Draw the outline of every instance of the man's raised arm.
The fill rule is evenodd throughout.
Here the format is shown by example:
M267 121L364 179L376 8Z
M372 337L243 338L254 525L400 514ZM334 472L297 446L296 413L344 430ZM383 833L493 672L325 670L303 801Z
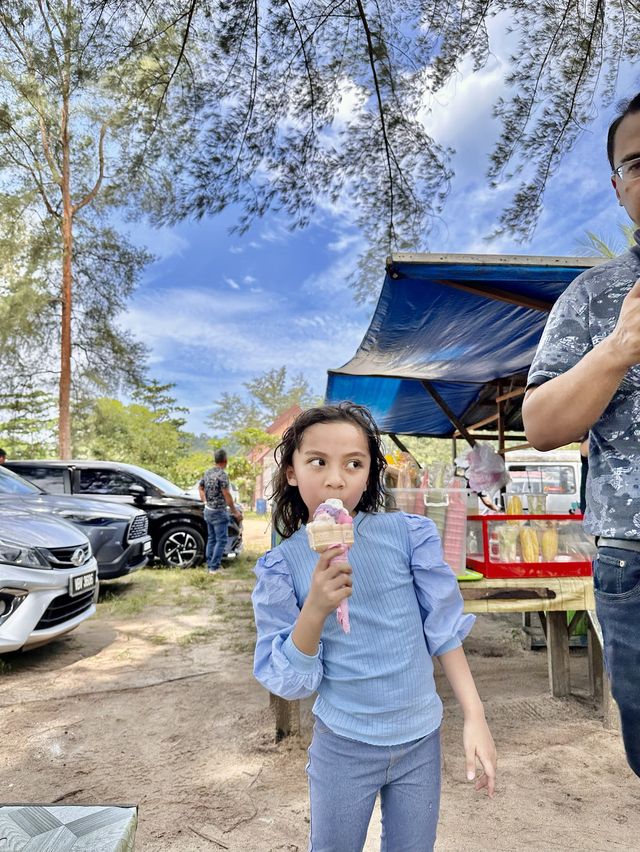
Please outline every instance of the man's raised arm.
M617 390L629 367L640 362L640 278L624 299L617 325L612 333L592 349L574 366L566 372L540 385L529 388L525 396L522 409L523 421L528 441L538 450L547 451L580 439L601 416Z

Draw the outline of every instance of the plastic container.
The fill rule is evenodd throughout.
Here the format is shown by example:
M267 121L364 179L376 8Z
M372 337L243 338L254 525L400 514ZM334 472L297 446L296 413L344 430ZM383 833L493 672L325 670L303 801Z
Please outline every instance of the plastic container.
M467 543L473 542L473 549L468 548L467 565L492 579L576 576L590 576L592 572L591 564L595 554L594 540L583 529L581 515L519 515L493 514L489 515L469 515L467 519Z
M460 487L436 488L389 489L388 493L392 499L388 508L396 508L408 513L428 516L435 524L441 538L445 560L457 575L464 573L466 565L467 513L468 492L460 479Z

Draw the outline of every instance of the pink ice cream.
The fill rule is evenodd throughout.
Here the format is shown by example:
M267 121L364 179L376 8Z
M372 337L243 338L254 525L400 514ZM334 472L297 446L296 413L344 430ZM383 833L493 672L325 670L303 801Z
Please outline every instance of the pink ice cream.
M316 552L321 553L331 546L337 544L343 544L348 548L354 543L353 528L353 520L340 499L332 498L318 506L314 513L313 520L307 524L306 529L310 547ZM341 602L336 611L337 620L346 634L350 632L348 605L348 599ZM340 554L332 559L330 564L348 563L348 549L347 552Z

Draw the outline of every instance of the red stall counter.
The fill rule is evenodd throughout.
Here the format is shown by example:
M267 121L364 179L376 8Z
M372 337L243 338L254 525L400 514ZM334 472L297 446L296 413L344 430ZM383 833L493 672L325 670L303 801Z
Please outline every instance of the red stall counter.
M467 515L467 567L482 573L486 578L505 579L586 576L591 576L591 564L596 552L594 540L582 527L582 514L553 515L543 514L529 515L488 514L488 515Z

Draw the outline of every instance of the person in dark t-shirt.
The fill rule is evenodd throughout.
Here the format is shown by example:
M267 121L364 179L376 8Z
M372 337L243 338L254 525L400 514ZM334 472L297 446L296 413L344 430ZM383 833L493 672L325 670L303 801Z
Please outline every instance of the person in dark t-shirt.
M217 449L214 455L215 465L206 471L199 483L200 498L205 504L204 517L207 524L208 536L206 550L206 560L209 574L219 570L227 539L228 520L227 507L235 518L240 522L241 516L234 503L229 487L229 482L225 469L227 465L227 452L223 449Z

